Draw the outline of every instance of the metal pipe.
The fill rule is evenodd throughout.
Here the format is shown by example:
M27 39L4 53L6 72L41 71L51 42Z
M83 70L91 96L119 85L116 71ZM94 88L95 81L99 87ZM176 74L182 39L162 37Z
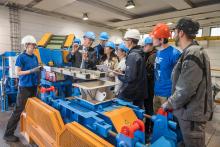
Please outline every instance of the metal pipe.
M147 114L144 114L144 118L145 117L149 119L151 119L152 116Z
M115 137L117 136L117 133L112 131L113 130L109 130L108 132L110 136Z
M220 69L218 68L211 68L211 71L220 71Z

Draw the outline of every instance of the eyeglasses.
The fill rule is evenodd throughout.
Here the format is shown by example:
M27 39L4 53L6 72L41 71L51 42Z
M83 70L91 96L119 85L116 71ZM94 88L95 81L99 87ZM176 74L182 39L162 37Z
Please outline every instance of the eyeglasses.
M34 47L38 46L34 43L27 43L28 47L30 45Z
M126 39L128 38L124 39L122 40L124 41L131 41L131 39Z

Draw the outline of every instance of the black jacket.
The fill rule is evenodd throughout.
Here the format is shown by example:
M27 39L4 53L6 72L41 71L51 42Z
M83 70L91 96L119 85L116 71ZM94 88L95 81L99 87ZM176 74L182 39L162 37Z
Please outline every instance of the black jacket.
M155 49L154 49L150 52L145 54L145 60L147 76L147 81L148 85L147 83L148 94L148 98L153 99L154 95L154 67L156 55L157 50Z
M81 64L83 64L82 68L93 70L94 70L98 69L96 67L96 65L98 65L97 53L94 48L90 47L89 49L88 47L88 60L87 61L83 61L83 63Z
M72 67L75 67L80 68L82 60L82 54L78 51L81 50L82 48L82 46L80 46L79 49L75 54L71 54L71 52L68 54L66 58L68 62L70 62Z
M139 100L144 100L147 94L147 90L146 85L147 87L146 74L146 70L144 58L144 54L141 47L139 46L137 46L129 50L128 55L126 59L126 66L125 75L123 76L119 76L119 81L120 79L123 83L122 87L119 93L119 98L125 99L130 101Z
M95 49L95 50L97 54L97 58L100 60L104 55L104 47L100 44L99 44L93 48Z

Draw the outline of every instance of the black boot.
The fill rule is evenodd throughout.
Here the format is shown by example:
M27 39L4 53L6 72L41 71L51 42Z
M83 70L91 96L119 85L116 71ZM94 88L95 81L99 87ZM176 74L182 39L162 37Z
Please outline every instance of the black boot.
M17 136L13 135L4 135L3 139L9 142L18 142L19 140L19 138Z

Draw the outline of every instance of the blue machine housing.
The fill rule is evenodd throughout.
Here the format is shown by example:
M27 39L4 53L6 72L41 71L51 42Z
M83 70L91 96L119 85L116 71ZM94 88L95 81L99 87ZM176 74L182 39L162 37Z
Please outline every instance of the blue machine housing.
M38 47L40 53L40 57L43 64L48 65L49 62L53 62L54 65L56 65L56 67L61 67L65 65L63 58L63 52L62 54L63 50L61 49L51 49L42 47Z
M11 105L16 103L16 99L18 88L18 78L13 78L9 76L9 57L14 57L21 53L19 52L9 51L11 52L6 52L0 55L0 64L1 66L0 71L0 75L1 87L0 91L1 97L1 111L3 112L8 110L8 105Z
M55 99L51 97L49 97L54 95L53 92L50 92L50 96L45 95L45 94L41 95L41 99L48 104L53 107L60 111L62 117L65 123L67 123L75 121L81 124L87 128L103 138L104 138L113 144L117 144L116 139L109 135L109 131L111 130L115 132L116 132L116 130L110 119L106 116L104 114L105 112L116 109L120 107L125 106L133 108L135 113L141 116L142 117L138 119L143 119L144 110L138 108L130 103L126 102L124 102L121 100L116 99L104 102L98 104L94 104L80 98L76 98L72 100L68 100L64 98L62 100L61 98ZM145 143L144 140L144 133L139 132L137 136L143 136L141 137L130 140L134 144L137 142L142 140L141 144L143 145ZM127 138L126 136L123 137Z

